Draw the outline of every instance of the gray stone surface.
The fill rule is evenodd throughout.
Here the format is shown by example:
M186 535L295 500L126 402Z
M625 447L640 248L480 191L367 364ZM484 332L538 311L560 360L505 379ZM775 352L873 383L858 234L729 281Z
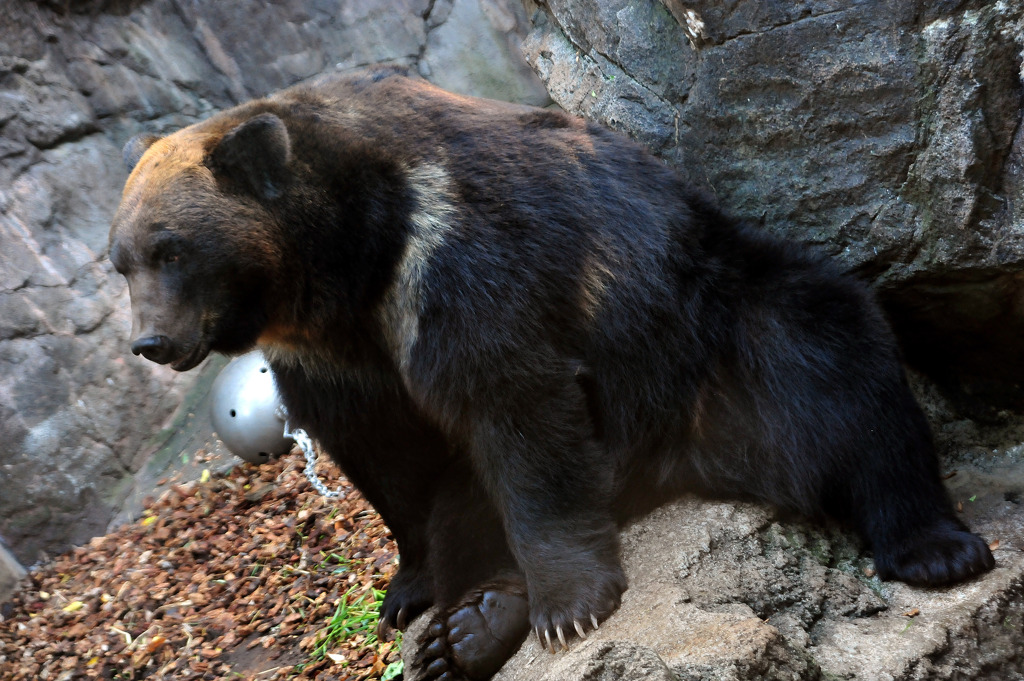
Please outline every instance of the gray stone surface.
M810 1L780 3L671 0L547 0L536 16L524 50L558 104L570 111L600 120L643 141L735 215L820 247L875 282L907 343L910 357L940 379L969 391L989 390L990 395L1019 406L1024 367L1017 345L1024 328L1020 272L1024 259L1024 211L1021 52L1024 42L1024 4L1019 0L991 2L940 2Z
M419 66L420 73L447 90L507 101L515 101L540 106L550 104L550 97L540 80L522 59L520 45L528 26L523 6L519 0L435 0L427 21L431 28Z
M120 150L126 139L139 132L167 133L224 108L326 71L385 61L403 63L446 76L447 87L473 94L546 101L546 91L515 49L526 29L524 11L513 2L458 0L446 15L443 0L298 0L280 3L255 3L235 0L201 3L182 0L54 0L5 3L0 20L0 534L23 564L104 532L110 521L127 519L164 471L181 467L181 452L211 446L202 400L214 367L182 376L129 355L127 344L130 321L126 289L105 258L108 228L125 178ZM448 46L463 35L477 36L472 45ZM487 59L462 63L468 48Z
M26 576L26 571L14 557L4 546L0 545L0 603L2 603L15 593L18 586L19 581Z

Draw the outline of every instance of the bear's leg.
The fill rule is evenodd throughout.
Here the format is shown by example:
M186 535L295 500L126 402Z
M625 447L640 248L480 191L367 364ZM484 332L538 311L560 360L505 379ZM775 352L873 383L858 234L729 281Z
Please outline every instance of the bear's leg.
M441 455L426 437L404 438L384 437L378 429L376 443L371 439L362 440L358 448L346 447L345 451L356 451L355 461L338 462L346 475L382 517L394 537L400 554L398 571L392 579L380 611L377 632L382 639L395 627L401 629L436 602L431 573L428 563L429 539L427 516L432 503L430 482L443 465ZM434 461L434 469L425 468L410 460L412 451L423 461ZM399 443L406 440L407 447Z
M432 576L429 566L429 531L425 518L432 502L424 487L424 481L430 478L402 476L403 465L398 459L367 448L365 458L383 462L391 462L392 470L380 471L364 484L352 480L380 514L391 531L399 550L399 566L389 585L384 601L381 605L377 633L380 638L384 639L392 628L405 629L410 622L436 602Z
M894 579L917 585L928 586L938 586L957 582L973 577L994 567L994 558L989 547L983 539L970 531L959 519L951 517L939 517L920 527L915 532L901 536L897 534L875 536L873 541L876 567L879 577L883 579Z
M500 515L467 463L449 467L438 482L429 525L430 547L429 564L440 609L428 626L423 638L412 678L449 681L490 678L519 647L529 631L529 613L525 581L508 546Z
M861 530L870 542L875 555L876 570L882 579L894 579L917 585L936 586L965 580L994 567L994 559L986 542L968 529L957 516L940 478L934 455L929 444L925 450L904 460L905 475L894 477L879 473L874 481L864 481L863 488L870 490L857 513ZM894 463L888 472L900 466Z
M472 470L499 515L508 546L527 585L531 626L545 642L566 640L604 620L617 609L627 581L619 559L619 537L613 514L622 459L608 452L598 438L600 414L594 413L581 381L581 363L567 359L539 339L519 339L511 346L497 341L510 339L509 328L491 329L471 315L472 324L461 328L465 335L424 323L420 330L407 380L436 419L447 423L466 446Z
M274 368L278 386L296 426L305 427L382 517L395 538L400 554L399 566L381 608L377 634L383 637L395 626L402 628L434 603L433 581L428 565L429 540L428 522L437 480L442 479L452 455L444 438L418 417L408 405L395 402L390 392L368 381L343 381L318 389L311 389L293 377L293 368L286 366Z
M937 475L929 476L905 478L902 486L879 485L877 480L865 482L872 487L871 494L864 498L856 517L852 519L872 546L879 578L898 580L917 585L937 586L965 580L994 567L994 559L986 542L967 528L955 515Z
M615 498L615 461L596 440L586 398L574 375L541 376L521 383L531 389L521 394L497 390L489 396L490 404L479 404L471 429L471 456L475 469L500 513L510 549L526 580L530 610L530 624L544 643L563 640L592 629L616 610L627 584L619 559L618 531L610 510Z
M889 421L888 438L865 438L858 461L844 473L846 493L832 496L833 502L845 498L846 502L831 510L857 527L872 546L878 575L883 579L894 579L917 585L936 586L964 580L994 567L994 559L986 542L968 529L958 517L943 485L928 425L908 391L900 405L892 405L895 413L902 405L905 418ZM880 417L877 422L882 426L887 419Z
M680 465L679 480L698 479L710 491L727 494L743 493L810 517L830 516L856 529L874 552L878 576L928 586L961 581L989 569L995 564L985 540L970 532L958 518L943 485L928 423L894 364L893 374L859 376L851 371L846 390L828 390L794 379L777 381L778 389L747 399L753 407L741 411L730 421L727 402L709 405L702 438ZM744 397L741 389L727 385L718 392ZM742 414L756 414L760 420L738 418ZM841 378L833 383L843 388Z

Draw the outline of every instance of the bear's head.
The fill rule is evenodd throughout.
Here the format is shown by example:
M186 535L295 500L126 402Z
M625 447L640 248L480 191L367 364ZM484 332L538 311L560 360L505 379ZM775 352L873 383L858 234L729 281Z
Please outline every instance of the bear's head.
M281 119L271 113L237 114L213 118L163 138L139 135L128 142L123 153L130 172L110 233L110 258L114 266L128 281L133 319L131 348L134 353L183 372L194 367L212 350L232 354L250 349L268 324L271 291L281 281L282 257L276 236L278 205L290 179L290 147L288 133Z

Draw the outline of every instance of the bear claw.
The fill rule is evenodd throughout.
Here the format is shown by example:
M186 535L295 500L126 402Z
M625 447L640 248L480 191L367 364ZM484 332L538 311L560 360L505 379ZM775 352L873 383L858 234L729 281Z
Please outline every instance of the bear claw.
M393 578L382 606L377 627L377 635L380 640L385 640L392 629L405 630L410 622L432 605L429 582L419 571L400 567L398 574Z
M534 631L542 647L546 649L553 654L558 652L554 644L556 640L561 646L561 650L568 650L569 648L565 631L561 625L556 625L553 636L551 629L537 627ZM587 639L589 634L599 628L599 622L597 616L592 613L590 616L590 622L593 626L589 633L579 619L573 619L573 626L577 635L582 639Z

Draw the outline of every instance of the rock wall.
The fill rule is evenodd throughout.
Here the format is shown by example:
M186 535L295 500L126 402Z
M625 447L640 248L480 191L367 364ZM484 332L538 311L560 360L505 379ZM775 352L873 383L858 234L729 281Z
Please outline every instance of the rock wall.
M828 0L785 2L674 0L546 0L524 49L557 103L569 110L604 122L643 141L734 214L822 248L876 283L906 344L909 358L954 389L979 392L1019 407L1024 358L1018 349L1024 322L1021 269L1024 262L1024 137L1020 124L1022 107L1021 52L1024 36L1024 2Z
M125 284L105 259L108 227L125 177L119 149L136 132L169 132L238 102L276 90L327 70L387 61L409 64L452 88L470 93L543 104L549 101L543 86L518 55L518 43L528 24L522 6L510 0L295 0L286 3L168 0L56 0L5 4L0 25L0 534L24 564L102 533L148 465L174 465L181 446L196 441L179 432L203 427L191 419L208 374L179 375L129 355L127 344L130 322Z

